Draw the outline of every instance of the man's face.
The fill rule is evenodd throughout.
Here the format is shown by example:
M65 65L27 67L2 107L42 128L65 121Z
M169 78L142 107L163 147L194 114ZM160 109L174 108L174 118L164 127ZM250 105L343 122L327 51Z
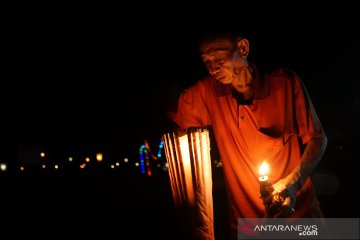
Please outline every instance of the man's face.
M215 79L224 84L232 84L240 92L248 90L251 79L246 77L247 73L246 71L248 66L247 62L245 57L240 56L238 49L232 44L230 40L226 39L219 39L204 43L200 46L201 58L207 68L209 72Z
M232 53L232 45L230 41L225 39L221 39L214 41L203 43L200 48L202 61L203 61L210 74L217 80L224 84L228 84L231 83L232 67L232 63L231 59Z

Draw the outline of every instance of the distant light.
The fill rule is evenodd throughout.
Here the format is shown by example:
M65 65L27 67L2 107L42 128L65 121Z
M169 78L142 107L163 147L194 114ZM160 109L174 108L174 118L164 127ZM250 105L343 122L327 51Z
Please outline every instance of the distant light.
M103 160L103 154L101 153L97 153L96 156L96 160L100 162Z
M40 155L43 159L45 157L45 153L43 152L41 152Z
M120 165L119 162L116 162L115 165L118 166Z
M86 162L90 162L90 158L88 157L86 157L85 160Z
M112 163L110 166L113 170L115 167Z
M124 158L124 162L126 163L130 160L128 158Z
M42 164L42 168L45 169L46 167L46 165L44 164Z
M72 159L74 158L70 157L68 158L69 162L72 162L74 160Z
M54 167L56 169L58 169L59 168L57 164L55 164Z
M24 167L22 166L20 166L20 170L23 171L24 171Z
M168 163L166 162L163 166L162 170L164 171L168 171Z
M158 162L157 167L161 167L161 166Z
M7 169L7 164L5 163L1 163L0 166L0 170L2 171L6 171Z
M80 168L83 169L86 167L86 164L84 163L80 165Z
M136 162L135 165L136 166L138 167L139 166L139 162Z

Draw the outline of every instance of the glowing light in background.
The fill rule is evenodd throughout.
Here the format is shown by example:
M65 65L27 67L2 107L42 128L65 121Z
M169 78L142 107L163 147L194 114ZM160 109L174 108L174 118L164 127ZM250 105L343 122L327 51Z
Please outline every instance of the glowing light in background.
M147 152L146 145L144 144L143 143L140 147L140 169L141 173L143 173L144 175L145 171L145 158L148 157Z
M7 164L5 163L1 163L0 166L0 170L4 172L7 170Z
M159 146L158 152L157 155L158 158L161 158L162 156L163 149L164 145L164 141L161 139Z
M146 172L148 176L151 176L152 174L150 161L150 157L154 160L158 160L162 158L162 154L164 146L164 143L162 139L161 139L158 147L158 151L156 155L151 152L150 146L147 140L144 140L144 144L141 145L139 150L140 160L140 169L143 174Z
M140 167L140 172L149 176L153 176L153 169L161 169L167 172L167 165L166 161L158 161L163 158L164 143L161 139L156 150L155 154L152 153L150 146L147 140L141 145L140 150L140 162L132 161L128 157L124 157L119 161L112 161L110 163L106 163L107 167L116 168L126 167L129 171L131 169L125 166L131 162L131 166ZM100 152L90 153L86 153L76 156L81 161L75 165L77 166L71 166L70 162L75 162L75 158L70 152L68 156L64 156L65 160L65 166L60 166L63 162L60 163L60 159L54 158L56 159L48 159L49 155L47 151L41 148L36 150L37 158L32 158L29 160L26 159L22 161L26 162L31 161L39 161L37 162L33 162L39 164L38 168L45 170L45 169L52 170L65 170L69 167L76 167L82 169L88 167L90 163L96 167L96 163L104 162L104 153ZM17 166L18 171L24 171L26 167L20 159L22 163ZM5 170L6 166L1 164L0 168L0 172ZM48 160L52 163L50 165L44 160ZM29 157L25 155L20 157L22 158ZM110 166L111 163L113 166ZM33 168L30 168L31 171Z
M96 159L99 163L100 162L103 160L103 154L101 153L97 153L96 155Z

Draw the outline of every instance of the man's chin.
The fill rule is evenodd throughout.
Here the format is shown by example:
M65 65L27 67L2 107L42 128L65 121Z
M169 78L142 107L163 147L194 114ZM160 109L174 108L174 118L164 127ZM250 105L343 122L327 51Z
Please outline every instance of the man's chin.
M231 81L229 80L223 79L218 80L219 82L226 85L231 84Z

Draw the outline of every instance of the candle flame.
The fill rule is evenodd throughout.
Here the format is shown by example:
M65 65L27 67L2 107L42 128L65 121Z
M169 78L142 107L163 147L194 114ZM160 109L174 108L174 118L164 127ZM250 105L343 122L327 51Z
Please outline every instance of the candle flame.
M266 175L269 171L269 165L264 161L261 165L259 169L259 173L261 176Z

